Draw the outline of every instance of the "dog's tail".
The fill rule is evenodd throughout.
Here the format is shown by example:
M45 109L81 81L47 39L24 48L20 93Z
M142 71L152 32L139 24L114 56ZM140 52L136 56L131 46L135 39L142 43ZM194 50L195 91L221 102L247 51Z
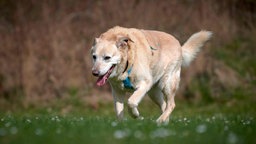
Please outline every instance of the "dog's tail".
M184 66L188 66L192 60L196 57L196 55L200 50L200 49L204 44L207 41L211 38L212 34L212 32L208 31L201 31L192 35L185 43L182 47L182 54L183 60L182 65Z

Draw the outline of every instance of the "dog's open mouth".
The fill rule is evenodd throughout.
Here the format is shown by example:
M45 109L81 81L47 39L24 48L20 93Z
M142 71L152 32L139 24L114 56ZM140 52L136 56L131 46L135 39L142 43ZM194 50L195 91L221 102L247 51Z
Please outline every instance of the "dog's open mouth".
M99 86L103 86L104 85L111 74L116 65L112 65L112 66L104 75L100 76L99 77L97 81L97 85Z

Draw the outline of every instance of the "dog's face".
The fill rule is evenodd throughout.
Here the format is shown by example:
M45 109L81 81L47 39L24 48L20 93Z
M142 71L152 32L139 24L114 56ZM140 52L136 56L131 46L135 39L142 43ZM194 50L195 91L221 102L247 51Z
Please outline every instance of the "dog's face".
M121 56L118 49L114 41L109 41L96 38L93 46L92 47L91 51L92 63L93 61L92 73L93 75L99 77L97 81L97 85L100 86L104 85L109 77L113 77L115 75L116 71L116 65L120 64Z
M128 42L130 39L126 37L122 37L115 40L107 40L99 38L96 38L93 45L91 49L91 54L93 65L92 69L92 73L93 75L98 77L97 84L99 86L103 86L106 82L109 77L113 77L117 75L118 71L119 64L125 61L128 49Z

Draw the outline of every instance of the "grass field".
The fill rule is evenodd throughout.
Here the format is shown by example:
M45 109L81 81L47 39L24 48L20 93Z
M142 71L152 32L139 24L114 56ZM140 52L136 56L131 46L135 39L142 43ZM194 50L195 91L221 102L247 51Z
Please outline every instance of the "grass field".
M54 1L46 0L42 1L28 0L24 1L6 0L0 0L0 144L99 144L131 143L160 144L199 144L256 144L256 35L256 1L250 0L208 1L177 0L165 1L132 0L128 3L118 0L101 1L71 0ZM193 33L202 29L213 31L213 37L202 50L194 64L184 70L179 91L176 96L176 105L168 125L159 126L154 122L160 114L159 108L150 101L143 99L139 109L145 120L134 120L125 113L126 119L121 122L116 121L113 106L108 88L98 88L94 87L96 79L91 75L91 61L89 55L93 39L109 28L116 25L146 29L153 29L163 31L174 35L182 44Z
M109 105L102 106L99 110L95 111L86 110L83 112L75 112L71 114L62 115L54 111L49 112L45 110L38 110L25 112L11 113L5 113L0 115L0 143L3 144L24 144L45 144L43 143L52 144L58 143L65 144L88 143L102 143L106 144L125 143L150 143L154 144L171 143L217 143L238 144L242 143L247 144L256 142L255 133L256 135L255 111L254 106L247 107L243 106L239 106L235 109L224 106L212 104L199 106L182 102L177 102L180 103L174 111L169 124L167 125L158 126L155 121L158 115L158 111L155 105L151 110L152 104L145 104L141 106L142 114L145 118L144 120L135 120L130 118L126 112L127 119L122 122L116 122L112 107Z

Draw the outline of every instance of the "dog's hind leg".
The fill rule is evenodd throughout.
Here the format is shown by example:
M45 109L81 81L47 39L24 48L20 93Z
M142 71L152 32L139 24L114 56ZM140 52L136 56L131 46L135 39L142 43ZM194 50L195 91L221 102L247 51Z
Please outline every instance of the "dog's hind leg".
M163 114L164 110L165 112L166 104L165 99L163 94L161 90L158 86L154 86L148 93L148 94L152 100L153 101L159 106Z
M159 124L164 123L168 123L169 121L169 117L171 113L175 107L175 102L174 100L175 94L178 88L180 79L180 68L177 69L172 72L171 71L163 82L165 84L162 90L164 95L165 95L167 104L165 109L161 116L157 119L157 123Z

